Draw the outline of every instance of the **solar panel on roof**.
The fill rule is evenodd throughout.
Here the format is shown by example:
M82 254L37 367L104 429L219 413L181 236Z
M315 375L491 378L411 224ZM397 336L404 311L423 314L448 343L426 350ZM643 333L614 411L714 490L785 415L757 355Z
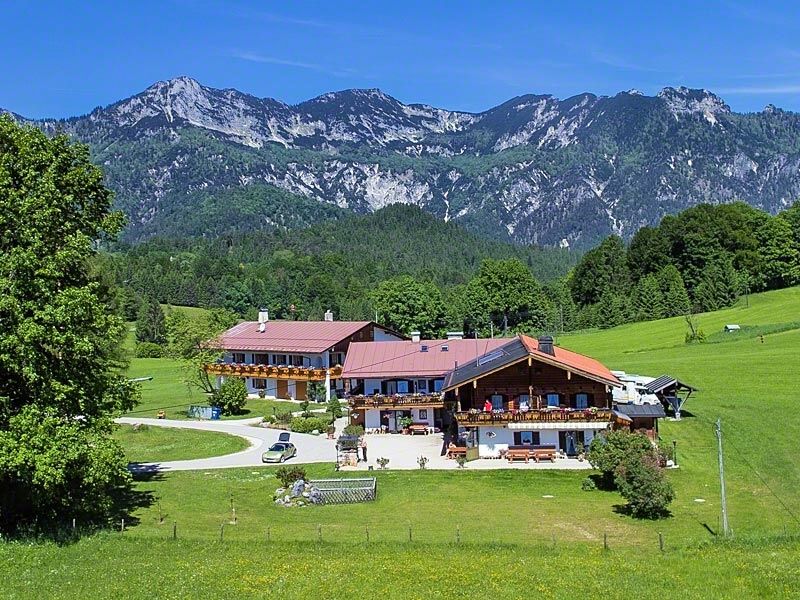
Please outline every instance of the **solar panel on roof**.
M478 358L477 363L478 367L486 364L503 356L504 352L501 350L496 350L483 356Z

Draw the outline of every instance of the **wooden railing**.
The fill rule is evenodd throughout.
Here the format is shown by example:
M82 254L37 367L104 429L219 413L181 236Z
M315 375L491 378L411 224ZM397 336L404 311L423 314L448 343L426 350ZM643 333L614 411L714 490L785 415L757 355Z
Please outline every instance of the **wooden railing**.
M216 375L239 377L249 377L305 381L326 381L326 368L255 364L227 363L211 363L204 365L203 369L209 374ZM328 369L331 379L337 379L341 377L342 367L337 365Z
M534 409L526 411L498 411L486 412L474 410L470 411L464 411L456 413L456 418L461 425L493 425L520 422L526 423L547 422L611 422L613 412L609 409Z
M368 409L373 408L393 410L401 410L413 408L443 408L444 404L444 400L442 395L437 393L431 394L412 394L380 395L364 396L360 395L350 396L347 399L352 409Z

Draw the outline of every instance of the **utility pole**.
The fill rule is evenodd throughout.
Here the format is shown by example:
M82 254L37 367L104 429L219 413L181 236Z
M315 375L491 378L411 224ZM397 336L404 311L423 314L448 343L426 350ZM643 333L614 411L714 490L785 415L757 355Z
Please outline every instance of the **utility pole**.
M721 490L721 504L722 516L723 536L728 537L730 533L728 518L724 471L722 443L721 419L718 418L716 422L715 431L718 442L718 452L719 470Z

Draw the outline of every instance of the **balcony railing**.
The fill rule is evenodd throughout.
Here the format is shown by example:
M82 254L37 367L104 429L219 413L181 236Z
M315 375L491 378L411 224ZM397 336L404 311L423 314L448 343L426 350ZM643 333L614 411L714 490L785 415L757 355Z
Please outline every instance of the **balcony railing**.
M233 363L213 363L204 365L204 369L208 374L226 376L263 378L289 380L310 381L326 381L326 371L330 373L330 379L337 379L341 377L342 367L337 365L328 369L317 367L308 367L277 365Z
M611 422L613 412L609 409L590 408L588 409L534 409L526 411L517 410L509 411L499 411L483 412L475 409L456 413L457 421L463 426L497 425L520 422L526 423L577 422Z
M382 395L378 394L369 396L359 395L350 396L347 398L351 409L369 409L406 410L412 408L444 408L444 400L442 395L438 393L432 393L430 394L408 394Z

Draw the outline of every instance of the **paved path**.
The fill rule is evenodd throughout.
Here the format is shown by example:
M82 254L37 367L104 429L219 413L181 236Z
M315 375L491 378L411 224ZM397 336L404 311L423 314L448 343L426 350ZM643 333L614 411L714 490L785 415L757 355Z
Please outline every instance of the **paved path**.
M281 430L265 428L254 426L261 418L233 420L203 421L121 417L116 422L130 425L139 423L151 426L190 429L217 432L243 437L250 442L250 448L240 452L211 458L176 461L168 461L157 463L138 463L134 469L149 470L201 470L261 465L261 455L273 443L277 442ZM335 440L330 440L324 435L318 436L306 434L291 433L290 441L296 445L298 452L297 460L291 458L289 462L308 463L327 462L334 463L336 459ZM336 425L337 431L341 431L345 424L344 419L340 419Z
M281 430L252 426L262 418L235 420L201 421L122 417L117 419L118 423L131 424L140 423L152 426L182 428L217 432L240 436L248 440L252 446L248 449L237 453L212 458L154 463L139 463L133 468L141 470L202 470L262 465L261 454L273 443L277 441ZM443 438L441 434L419 435L382 434L366 436L368 455L368 463L361 462L357 467L343 467L342 471L367 470L369 466L378 469L376 459L382 457L389 458L388 469L410 470L420 468L416 460L422 455L429 458L426 469L458 469L456 461L442 457ZM329 440L325 435L317 436L307 434L291 433L291 441L297 446L298 456L287 463L334 463L336 459L335 440ZM528 463L515 462L510 464L505 460L481 459L467 463L467 469L587 469L591 466L585 461L581 462L574 459L558 459L554 462ZM346 419L342 418L336 421L337 436L346 424Z

